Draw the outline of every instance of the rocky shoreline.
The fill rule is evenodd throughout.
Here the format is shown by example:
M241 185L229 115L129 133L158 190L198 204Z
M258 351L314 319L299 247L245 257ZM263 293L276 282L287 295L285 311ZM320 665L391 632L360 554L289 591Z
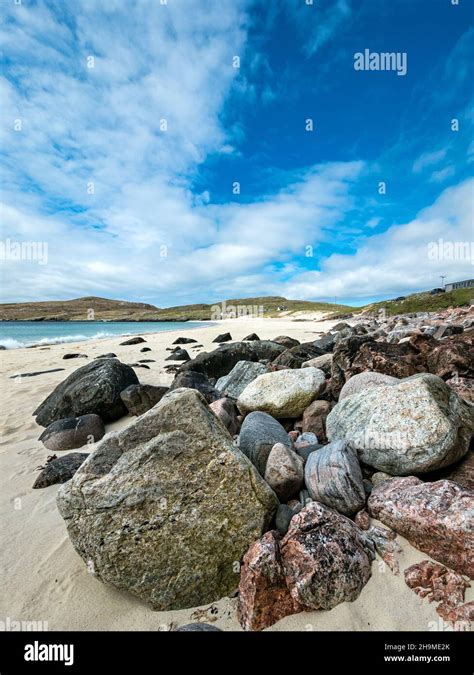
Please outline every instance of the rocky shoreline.
M54 454L36 481L35 488L60 482L57 504L74 546L95 578L142 598L156 610L175 610L207 604L237 594L236 614L245 630L263 630L290 614L332 609L341 603L354 602L364 591L377 559L398 575L400 551L397 534L430 557L438 567L404 572L409 587L440 602L437 614L458 630L466 630L473 616L473 602L464 603L464 593L474 573L472 526L474 508L471 440L474 429L474 312L468 307L435 314L359 319L337 324L316 339L304 343L286 335L263 341L254 333L235 343L229 333L217 336L218 348L191 357L188 351L197 345L192 338L180 337L169 348L174 379L169 386L139 382L137 364L125 365L113 353L100 355L74 371L35 409L36 422L46 428L39 439ZM129 414L134 421L117 432L105 433L104 426ZM98 442L92 454L62 454ZM458 591L442 595L439 579L448 580Z

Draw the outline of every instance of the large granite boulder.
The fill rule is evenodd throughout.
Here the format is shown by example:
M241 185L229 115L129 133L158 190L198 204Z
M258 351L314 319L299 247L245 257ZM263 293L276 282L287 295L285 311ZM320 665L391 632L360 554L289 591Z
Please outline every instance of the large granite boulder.
M53 422L44 430L39 439L46 448L54 452L75 449L87 444L91 444L101 440L105 433L105 427L103 421L98 415L93 414L89 414L74 418L66 418Z
M341 401L347 397L362 392L367 391L368 389L382 385L389 385L398 383L400 380L397 378L377 372L366 371L361 373L356 374L346 381L340 392L338 401Z
M170 392L153 408L135 420L126 428L108 436L90 456L70 481L60 488L57 499L60 512L66 522L71 542L97 578L146 600L157 610L180 609L209 603L233 592L238 584L236 566L252 542L265 531L278 505L276 496L233 442L228 432L210 410L204 399L197 391L185 389Z
M305 468L305 483L310 495L313 499L326 505L345 515L352 515L364 508L366 499L362 473L356 453L342 441L335 441L309 455Z
M134 370L117 359L99 359L91 362L77 369L55 388L51 394L46 398L34 412L38 424L45 427L57 420L69 417L76 417L88 414L97 414L106 422L113 421L127 414L127 410L120 396L121 391L130 385L139 383Z
M474 428L474 407L462 400L438 376L425 373L401 380L398 384L382 385L345 398L334 407L327 417L326 426L329 440L344 439L359 455L362 462L379 470L397 476L427 472L447 466L457 461L467 453Z
M368 501L368 509L371 516L379 520L405 538L414 546L436 560L469 577L474 579L474 492L452 481L442 480L432 483L424 483L415 476L386 480L373 489Z
M199 354L193 359L180 367L180 372L191 370L203 373L210 378L220 378L228 374L239 361L254 361L267 360L271 361L286 349L283 346L267 340L262 340L258 341L245 341L222 345L218 348L211 352L203 352Z
M328 378L331 374L332 362L333 357L332 353L326 353L319 356L315 357L309 360L310 361L305 361L302 365L303 368L308 367L313 367L321 369L325 373Z
M281 443L291 448L291 443L288 434L280 423L268 414L259 411L255 411L246 416L241 427L239 439L239 446L241 450L250 460L257 469L262 477L264 475L268 457L273 446L277 443Z
M218 379L216 383L216 388L228 396L237 399L247 385L259 376L267 372L266 366L258 362L246 361L239 361L228 374Z
M294 418L299 417L313 400L317 399L319 394L323 391L325 384L325 376L321 370L314 368L307 368L296 370L283 370L267 373L258 377L246 387L239 397L237 404L242 413L252 412L257 410L266 412L277 418Z

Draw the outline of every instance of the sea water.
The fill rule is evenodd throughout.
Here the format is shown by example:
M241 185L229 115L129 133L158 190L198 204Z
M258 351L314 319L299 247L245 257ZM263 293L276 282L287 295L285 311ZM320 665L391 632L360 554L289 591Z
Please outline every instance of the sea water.
M9 321L0 323L0 346L10 349L45 344L53 344L84 341L94 339L142 334L177 330L184 331L211 324L202 322L105 322L95 321L69 321L65 322L53 321Z

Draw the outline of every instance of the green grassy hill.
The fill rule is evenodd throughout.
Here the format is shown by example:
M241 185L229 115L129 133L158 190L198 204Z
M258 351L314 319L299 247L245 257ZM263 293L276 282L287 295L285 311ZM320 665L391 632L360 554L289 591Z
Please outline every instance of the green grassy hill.
M410 295L403 300L388 300L371 304L355 310L357 312L364 311L377 312L383 308L388 315L417 312L433 312L442 310L451 307L457 307L470 304L474 299L474 287L455 290L431 296L429 292L423 292Z

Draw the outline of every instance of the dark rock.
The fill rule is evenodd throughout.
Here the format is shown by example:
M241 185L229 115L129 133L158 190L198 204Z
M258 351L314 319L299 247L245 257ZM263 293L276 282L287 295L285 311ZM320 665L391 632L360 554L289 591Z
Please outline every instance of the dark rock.
M13 379L25 377L31 377L43 374L47 374L48 373L64 371L66 369L62 368L54 368L56 369L52 369L44 371L38 371L23 373L16 374L12 376L9 376L9 379Z
M333 392L339 393L344 383L354 375L366 371L373 371L399 378L405 378L422 371L426 369L423 356L410 342L397 344L377 342L368 336L352 336L339 340L334 349L331 375Z
M203 623L196 623L192 624L186 624L179 627L175 629L175 632L223 632L222 630L215 626L211 624Z
M107 353L95 357L95 359L116 358L117 358L117 355L114 353Z
M263 412L253 412L245 417L241 429L239 440L239 446L241 451L247 456L257 469L262 477L264 475L268 457L273 446L277 443L282 443L290 448L290 441L287 433L278 421L269 415Z
M67 353L62 356L63 360L79 358L86 358L87 360L88 356L87 355L79 353Z
M137 361L139 364L146 363L154 363L157 361L153 359L141 359Z
M47 449L55 452L60 451L69 450L81 447L89 443L94 443L100 440L105 434L105 428L102 420L97 414L88 414L78 417L60 419L50 424L40 435L39 439Z
M189 361L190 357L188 353L185 349L180 349L178 348L173 351L171 355L166 358L165 360L170 361Z
M146 384L135 384L129 386L120 393L121 398L130 414L136 416L142 415L158 403L167 392L169 388L165 386L157 386Z
M33 489L44 488L57 483L63 483L71 479L78 469L89 455L86 453L73 452L58 458L54 457L48 461L38 476L33 486Z
M145 338L139 337L133 337L129 339L121 343L120 342L120 346L134 345L146 342Z
M301 368L304 363L316 357L323 355L324 351L317 347L315 347L313 343L305 343L285 350L285 351L274 359L271 366L283 366L292 369L296 369Z
M291 520L295 514L292 508L286 504L280 504L277 510L275 520L275 524L278 531L281 536L284 536L288 530Z
M464 378L474 378L474 337L466 333L443 339L440 343L432 340L426 352L426 360L427 368L431 373L435 374L444 379L455 377Z
M263 359L273 360L279 354L284 351L285 348L270 341L262 341L242 342L233 343L228 345L223 345L211 352L203 352L199 354L191 361L181 366L180 371L190 370L203 373L210 377L220 378L228 374L239 361L259 361Z
M299 447L295 447L295 451L303 460L306 463L310 455L314 452L318 450L323 446L317 443L313 444L306 445Z
M259 336L255 333L252 333L247 336L243 338L243 341L258 341L260 340Z
M90 362L74 371L61 383L52 392L40 405L34 412L38 424L45 427L57 420L69 417L75 417L87 414L97 414L106 422L115 420L127 413L126 409L120 397L120 392L131 384L138 384L138 379L132 368L115 359L99 359Z
M141 368L150 369L150 367L144 363L138 362L136 363L127 364L129 367L134 368Z
M442 339L442 338L458 334L463 333L464 329L465 328L461 325L447 324L443 324L438 326L436 331L433 336L436 339Z
M205 398L208 403L212 403L212 402L222 398L222 393L209 383L207 376L200 372L195 372L190 370L188 371L178 372L173 381L170 387L170 391L180 388L185 388L194 389L200 392Z
M179 337L171 344L175 345L184 344L189 344L198 342L194 339L185 337Z
M299 341L291 337L282 335L277 337L271 341L275 343L283 346L287 349L294 347L299 345L301 343Z
M216 343L221 343L228 342L232 340L232 335L228 332L226 333L220 334L211 342Z
M140 352L147 352L152 351L152 349L148 347L144 347L140 349Z
M474 534L472 526L472 514L474 507L474 495L471 491L452 481L443 480L432 483L424 483L418 478L412 476L404 478L395 478L384 482L374 489L368 501L368 513L404 537L414 546L436 560L469 577L474 578L474 558L472 554L474 547Z
M322 350L326 353L332 352L334 348L336 340L336 334L329 333L322 336L318 339L313 342L314 347L318 348Z

